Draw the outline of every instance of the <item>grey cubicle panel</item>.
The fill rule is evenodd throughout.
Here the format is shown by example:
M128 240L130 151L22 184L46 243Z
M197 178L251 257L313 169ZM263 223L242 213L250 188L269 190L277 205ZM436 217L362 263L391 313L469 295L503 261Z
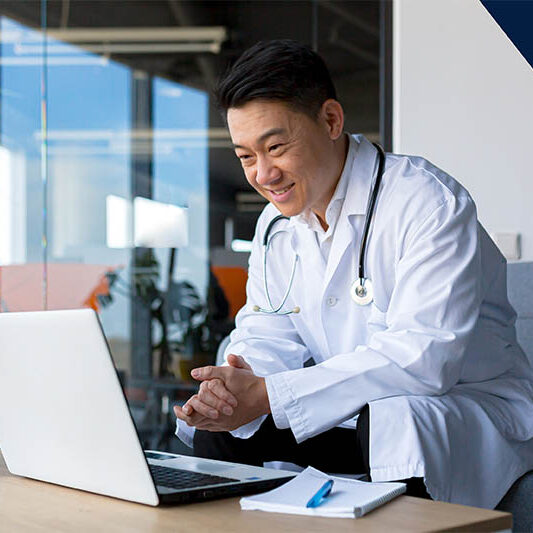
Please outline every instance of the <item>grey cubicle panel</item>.
M518 315L516 324L518 341L533 365L533 262L508 263L508 297ZM533 531L533 470L516 481L496 508L513 513L513 532L529 532Z
M516 310L518 316L516 324L518 340L533 365L533 262L508 263L508 294L510 302Z

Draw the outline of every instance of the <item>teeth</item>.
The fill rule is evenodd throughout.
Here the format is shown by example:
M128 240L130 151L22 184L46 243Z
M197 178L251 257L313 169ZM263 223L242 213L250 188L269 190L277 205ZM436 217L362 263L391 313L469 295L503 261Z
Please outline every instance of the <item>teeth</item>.
M287 191L292 187L292 184L281 190L273 191L276 194L282 194Z

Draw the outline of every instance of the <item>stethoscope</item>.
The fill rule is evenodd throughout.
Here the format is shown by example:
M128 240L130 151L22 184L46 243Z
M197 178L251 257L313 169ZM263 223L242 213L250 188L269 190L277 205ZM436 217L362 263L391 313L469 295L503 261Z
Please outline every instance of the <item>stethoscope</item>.
M369 197L360 247L358 270L357 277L350 287L350 295L356 304L363 306L367 305L373 301L373 288L371 280L365 277L364 264L366 249L370 227L383 174L385 162L385 153L380 145L373 143L377 150L379 159L377 173L373 187ZM275 307L272 303L268 288L267 275L267 253L273 239L277 233L273 234L269 240L269 236L274 225L280 220L290 219L283 215L278 215L271 220L265 231L262 244L263 246L263 284L266 297L270 309L264 308L254 305L253 310L259 312L270 314L287 315L300 312L298 305L291 310L281 311L288 298L293 284L296 267L299 258L298 254L295 254L288 286L280 304Z

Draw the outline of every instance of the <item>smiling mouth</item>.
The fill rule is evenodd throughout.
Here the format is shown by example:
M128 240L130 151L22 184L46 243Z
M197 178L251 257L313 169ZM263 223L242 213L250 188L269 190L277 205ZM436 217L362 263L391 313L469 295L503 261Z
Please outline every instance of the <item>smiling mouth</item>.
M282 189L276 190L269 190L269 192L274 194L275 195L281 195L285 193L291 189L295 184L293 183Z

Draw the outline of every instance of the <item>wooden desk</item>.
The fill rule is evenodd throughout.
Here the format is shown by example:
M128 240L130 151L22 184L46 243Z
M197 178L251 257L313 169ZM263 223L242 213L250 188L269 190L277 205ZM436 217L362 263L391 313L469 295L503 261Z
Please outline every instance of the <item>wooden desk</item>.
M237 498L180 506L154 508L10 475L0 453L0 530L5 532L34 531L72 532L99 531L108 533L121 532L158 532L162 531L223 532L245 532L262 533L295 531L306 532L323 532L333 528L336 533L348 531L369 532L487 531L510 530L512 522L511 514L403 496L357 520L334 518L330 519L248 511L241 512Z

